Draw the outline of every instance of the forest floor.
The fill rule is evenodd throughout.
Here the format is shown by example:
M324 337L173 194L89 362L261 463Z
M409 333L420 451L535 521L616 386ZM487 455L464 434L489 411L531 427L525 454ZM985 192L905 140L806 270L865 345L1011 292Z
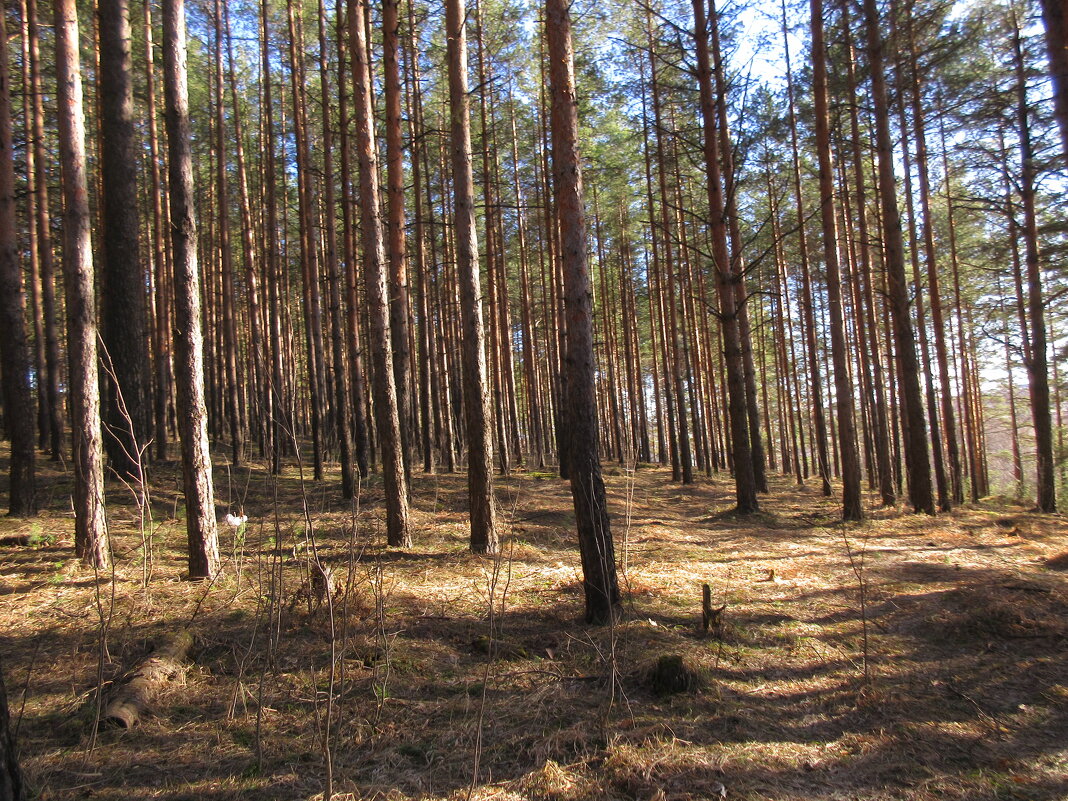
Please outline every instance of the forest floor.
M0 652L31 799L315 799L324 793L327 711L334 792L344 799L545 799L769 799L783 801L838 799L1068 799L1068 595L1068 520L994 500L934 518L876 509L864 524L842 526L836 502L778 478L756 517L731 515L732 486L725 475L682 488L661 468L605 469L624 594L624 616L614 627L585 626L569 485L546 472L521 472L497 482L504 547L499 559L468 554L464 476L414 474L412 549L385 549L379 479L362 488L359 506L344 512L336 476L303 485L295 469L274 480L258 468L215 471L220 514L243 511L251 518L242 530L220 527L225 570L211 585L183 581L185 536L178 465L154 465L150 524L142 529L133 492L109 483L108 511L116 568L98 577L73 558L69 474L41 461L42 515L30 521L0 520ZM188 667L161 689L138 725L128 730L95 725L99 709L129 669L184 627L196 634ZM320 604L308 579L313 550L333 574L334 595ZM701 586L708 582L715 606L726 604L718 631L701 631ZM687 671L674 694L654 680L662 664ZM331 679L331 638L338 668Z

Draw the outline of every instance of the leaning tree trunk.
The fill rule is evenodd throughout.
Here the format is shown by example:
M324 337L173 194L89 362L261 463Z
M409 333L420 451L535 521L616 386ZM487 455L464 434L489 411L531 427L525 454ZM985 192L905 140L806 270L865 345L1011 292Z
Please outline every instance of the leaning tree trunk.
M570 444L570 480L579 538L587 623L610 623L620 601L613 544L598 451L598 433L595 395L592 308L592 291L587 265L587 246L583 206L581 164L578 151L578 115L568 6L566 0L546 0L546 36L549 48L554 198L559 222L567 330L565 362Z
M407 488L397 396L394 376L385 262L379 199L378 169L373 126L370 67L368 59L365 0L348 0L348 13L356 129L356 149L359 168L360 203L366 299L371 322L372 380L379 438L383 459L383 472L387 513L387 541L392 546L408 547L411 543Z
M495 553L498 547L492 484L492 419L486 387L487 373L474 210L474 201L465 22L466 16L463 0L446 0L446 24L448 43L449 87L455 228L456 263L461 301L464 405L468 451L468 481L471 523L471 550L477 553Z
M184 0L163 0L163 34L165 117L168 140L171 237L174 267L175 319L174 345L178 424L181 443L188 543L189 578L193 579L212 578L220 567L204 391L203 337L201 325L200 276L197 258L191 140L187 85L186 52L186 30Z
M25 298L17 249L15 189L9 60L6 32L4 3L0 0L0 40L5 46L0 48L0 361L5 419L11 442L9 511L12 516L33 516L36 512L35 475L35 413L29 380L30 364L25 321Z
M103 462L97 358L97 321L94 300L94 279L86 166L85 134L80 63L77 8L74 0L56 0L54 4L57 87L59 157L63 198L63 258L67 315L68 391L73 442L75 541L76 552L87 563L103 569L108 563L104 501Z

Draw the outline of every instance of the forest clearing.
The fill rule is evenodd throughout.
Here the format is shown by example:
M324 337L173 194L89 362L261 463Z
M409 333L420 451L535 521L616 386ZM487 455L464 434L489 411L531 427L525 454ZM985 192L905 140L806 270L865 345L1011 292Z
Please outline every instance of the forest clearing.
M716 799L836 799L1062 799L1068 795L1068 639L1067 525L1061 516L1036 515L1004 499L961 508L938 518L871 509L868 522L843 525L836 503L780 477L758 516L733 516L731 484L726 475L683 488L662 467L605 470L621 572L625 612L614 626L583 625L580 574L568 484L547 473L518 472L496 484L503 543L498 557L471 555L466 538L466 493L462 475L416 475L412 485L413 547L384 549L380 478L372 479L349 514L335 482L302 486L296 471L216 470L220 509L243 505L248 524L222 531L223 569L212 583L183 581L186 543L174 463L154 470L151 559L146 566L138 508L119 490L108 496L109 526L117 565L99 579L73 556L69 512L60 500L70 479L52 470L43 477L48 508L34 521L1 521L0 630L10 702L32 799L321 799L327 708L335 797L358 799ZM108 698L126 670L186 626L196 635L188 663L162 687L135 728L95 727L98 685ZM310 539L301 507L306 499L319 560L333 573L333 640L329 604L309 593ZM652 678L660 657L681 657L694 683L660 686ZM708 582L723 617L706 635L701 628L701 584Z
M0 0L0 470L0 801L73 798L625 801L1063 800L1068 797L1068 528L1057 503L1068 491L1068 7L1063 0L382 0Z

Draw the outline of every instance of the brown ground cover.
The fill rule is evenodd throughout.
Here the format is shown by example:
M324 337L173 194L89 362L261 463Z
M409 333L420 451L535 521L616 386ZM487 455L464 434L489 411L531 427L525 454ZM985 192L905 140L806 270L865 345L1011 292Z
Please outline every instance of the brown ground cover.
M150 513L142 526L134 491L109 485L109 517L117 567L98 577L73 559L68 476L43 464L43 515L31 521L0 520L0 648L25 771L35 799L321 799L329 749L336 794L352 799L805 799L1068 799L1068 603L1066 522L998 499L933 519L877 509L865 524L841 526L834 503L780 478L757 517L731 516L731 485L725 476L680 488L661 468L609 469L606 477L625 589L625 615L606 629L584 627L569 487L548 473L521 473L497 482L506 549L497 560L467 554L464 477L414 475L415 546L408 552L383 548L381 486L372 479L353 508L342 505L336 481L303 485L295 469L274 480L259 469L216 471L220 514L243 511L251 518L243 530L222 529L225 572L210 586L182 581L184 532L176 464L154 466ZM161 689L138 725L128 730L96 725L98 711L130 668L184 627L196 636L189 666ZM715 606L726 605L718 632L701 632L701 584L708 582ZM681 692L667 693L654 679L660 660L687 673ZM316 580L316 557L331 579Z

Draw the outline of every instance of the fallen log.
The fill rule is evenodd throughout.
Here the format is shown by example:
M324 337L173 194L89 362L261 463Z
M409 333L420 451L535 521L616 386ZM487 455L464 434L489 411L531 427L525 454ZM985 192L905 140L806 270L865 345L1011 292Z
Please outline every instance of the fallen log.
M103 717L104 723L128 729L133 727L162 684L179 673L193 641L193 634L186 629L175 635L158 648L132 671L116 692L106 708Z

